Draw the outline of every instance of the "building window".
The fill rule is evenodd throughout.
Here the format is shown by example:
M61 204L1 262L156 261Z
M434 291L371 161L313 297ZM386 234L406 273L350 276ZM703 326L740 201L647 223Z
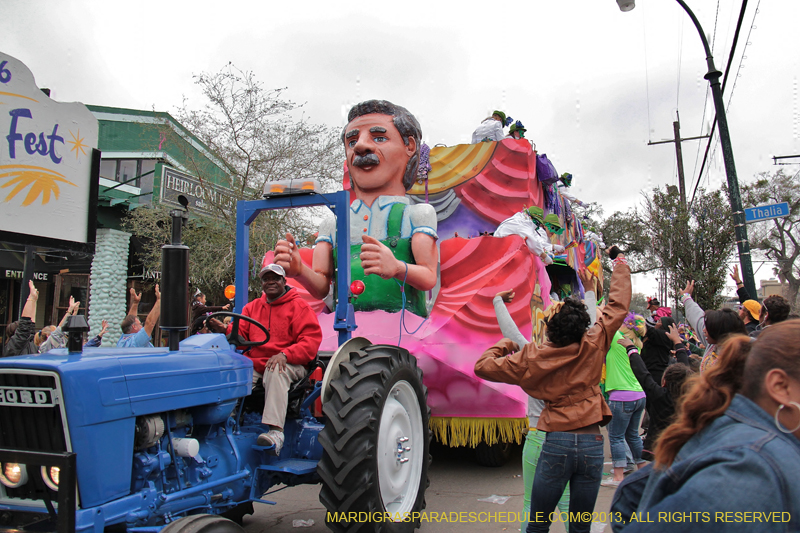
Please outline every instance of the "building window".
M139 175L138 169L139 167L139 160L131 159L133 160L119 160L117 172L117 179L116 181L137 187L139 186L139 179L131 180Z
M100 177L113 181L116 181L116 176L117 160L110 159L101 160L100 167Z
M142 193L152 192L155 166L158 160L154 159L102 159L100 166L100 177L121 183L141 188Z
M153 189L153 184L157 160L152 159L150 160L140 160L140 188L141 192L144 196L140 197L139 201L140 203L149 204L152 200L152 195L144 195L147 193L152 193Z

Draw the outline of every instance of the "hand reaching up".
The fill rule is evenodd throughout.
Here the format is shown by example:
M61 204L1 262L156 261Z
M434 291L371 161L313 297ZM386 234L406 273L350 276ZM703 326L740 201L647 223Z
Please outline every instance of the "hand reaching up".
M36 301L38 300L39 292L36 288L33 281L31 279L29 282L29 294L28 298L33 299L31 300Z
M511 303L513 299L515 296L515 291L511 290L505 290L507 291L502 291L496 294L496 296L500 296L504 303Z
M694 289L695 285L695 281L691 280L689 282L688 280L685 288L678 291L679 298L681 295L686 294L689 296L692 296Z

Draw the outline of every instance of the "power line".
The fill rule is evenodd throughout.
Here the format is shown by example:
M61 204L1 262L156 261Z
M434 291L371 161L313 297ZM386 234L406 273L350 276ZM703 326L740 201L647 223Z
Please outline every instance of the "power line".
M704 99L704 105L703 112L701 116L701 122L700 133L703 134L705 116L707 111L708 97L710 90L710 86L706 85L706 93ZM718 21L719 11L720 4L718 0L712 37L711 49L713 50L715 45ZM698 144L693 172L696 170L701 146L702 145ZM709 135L709 143L711 142L711 138L713 135L713 131L714 127L712 126ZM705 157L707 157L707 149L704 157L703 166L705 163ZM699 175L698 173L698 181L702 173L702 167ZM696 191L697 186L695 186ZM692 199L693 201L694 194Z
M737 43L747 4L747 0L743 0L732 44L731 49L726 67L722 85L722 91L723 93L728 80L728 77ZM717 119L716 114L712 123L709 140L706 148L703 160L692 195L692 198L689 204L689 208L691 208L699 185L702 177L703 170L705 167L711 145L714 139L714 132L716 128ZM755 13L758 14L758 6Z
M716 36L718 20L720 3L719 0L717 0L717 6L715 16L714 27L712 37L711 47L712 51L713 52L715 44L715 40Z
M643 19L643 31L644 53L645 64L646 80L646 94L647 104L648 126L647 136L649 140L652 129L651 124L650 108L649 87L649 76L647 59L647 55L646 22L647 18L646 15Z
M753 29L756 29L755 22L756 17L759 12L760 2L761 0L758 1L755 12L753 16L753 20L749 29L743 52L740 61L737 71L736 75L733 80L733 85L726 108L730 108L731 99L736 86L736 83L740 75L739 73L743 66L743 62L746 57L745 53L749 44L751 44L750 39L751 34ZM737 27L737 33L738 31L738 25ZM727 82L727 76L726 79Z
M760 5L760 0L753 15L753 21L749 30L748 35L743 52L742 53L736 75L733 79L733 85L728 102L725 107L729 109L731 102L734 89L737 81L740 76L739 72L743 66L743 62L746 57L745 53L748 45L751 44L749 39L752 32L756 27L754 24L755 18L759 11L758 8ZM728 80L728 75L733 56L731 55L728 62L728 66L726 69L726 76L723 85L723 89ZM714 147L711 153L711 160L714 158L718 144L714 144ZM707 172L707 183L710 183L710 174ZM737 25L737 32L736 37L738 38L739 25Z
M682 59L682 51L683 31L684 27L685 17L681 17L681 29L679 42L678 57L677 80L676 103L676 109L679 109L680 87L680 79Z
M703 112L701 116L701 121L700 132L702 135L705 123L704 121L707 109L708 99L708 95L710 91L710 87L708 84L706 87L706 93L704 99L704 105ZM696 154L694 167L693 172L697 169L697 165L700 153L701 145L702 144L698 143ZM713 125L710 132L709 130L709 140L713 135ZM698 174L698 179L702 173L702 169L700 174Z

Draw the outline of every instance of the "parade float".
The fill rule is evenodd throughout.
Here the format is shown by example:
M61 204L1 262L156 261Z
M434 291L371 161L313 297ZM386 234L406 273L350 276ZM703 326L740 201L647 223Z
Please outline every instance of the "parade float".
M423 147L419 177L408 193L412 203L428 203L437 210L440 270L438 287L427 293L427 313L413 312L408 305L389 305L383 310L359 311L356 304L357 335L368 336L372 342L402 346L416 356L423 371L431 414L430 424L435 440L447 445L477 447L479 463L499 465L507 455L507 443L520 442L529 425L526 417L527 395L518 387L477 379L472 368L479 355L502 336L495 317L492 299L499 291L513 289L517 295L508 309L525 337L541 340L544 328L543 311L551 302L551 292L560 297L574 292L584 293L575 272L586 267L600 274L597 244L586 237L580 219L551 175L543 180L537 171L537 159L544 160L527 139L507 139L497 142L450 146ZM491 235L501 222L531 205L557 215L565 231L552 239L567 249L548 266L530 251L521 236L498 237ZM321 350L336 350L337 337L327 305L298 287L318 314L325 336ZM349 173L345 166L343 187L351 192ZM312 249L303 249L303 261L311 265ZM364 278L366 285L379 280L376 275Z

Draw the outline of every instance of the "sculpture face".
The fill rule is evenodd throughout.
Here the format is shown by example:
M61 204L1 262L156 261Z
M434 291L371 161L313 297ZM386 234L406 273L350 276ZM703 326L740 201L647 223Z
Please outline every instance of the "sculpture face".
M375 197L382 195L404 196L403 176L409 160L416 151L416 142L410 137L406 146L400 133L392 122L392 116L380 114L368 114L356 118L348 124L345 134L345 151L350 174L356 190L356 195L370 205Z

